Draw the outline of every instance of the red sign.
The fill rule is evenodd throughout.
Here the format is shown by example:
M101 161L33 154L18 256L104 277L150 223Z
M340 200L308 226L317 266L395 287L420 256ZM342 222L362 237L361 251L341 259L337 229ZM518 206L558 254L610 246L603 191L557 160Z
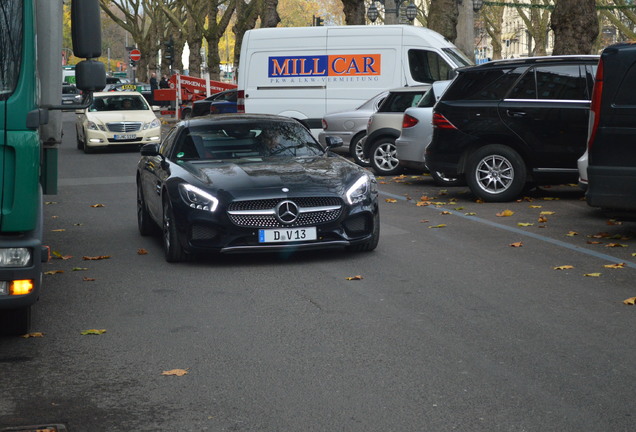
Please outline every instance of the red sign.
M141 58L141 53L138 49L134 49L130 51L130 59L134 61L139 61Z

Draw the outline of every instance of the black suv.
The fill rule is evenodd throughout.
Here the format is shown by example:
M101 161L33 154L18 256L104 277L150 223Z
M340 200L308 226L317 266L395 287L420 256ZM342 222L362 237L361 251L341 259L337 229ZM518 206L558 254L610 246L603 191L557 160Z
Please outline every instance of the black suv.
M597 72L590 113L590 135L588 141L588 167L587 171L588 185L586 198L589 205L608 209L636 210L636 44L624 43L608 47L602 52Z
M495 61L476 66L459 69L458 75L435 106L433 117L433 139L426 152L426 160L429 168L453 177L463 175L472 192L484 201L496 202L509 201L518 197L529 183L534 185L576 182L578 177L577 160L585 151L590 101L599 56L551 56Z

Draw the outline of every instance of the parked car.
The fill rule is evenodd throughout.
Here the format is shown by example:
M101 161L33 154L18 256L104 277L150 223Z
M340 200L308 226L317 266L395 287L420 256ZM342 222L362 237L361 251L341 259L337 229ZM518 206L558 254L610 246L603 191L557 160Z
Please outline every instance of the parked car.
M323 117L322 122L323 131L319 133L318 139L322 145L326 145L326 136L333 136L340 137L343 141L344 146L348 148L351 156L355 162L362 166L369 166L369 161L365 158L359 141L365 136L368 122L371 115L377 111L379 106L388 94L388 91L382 91L365 102L353 110L342 111L328 114Z
M138 92L95 92L92 104L87 108L77 111L76 131L77 135L77 148L89 153L99 148L104 148L110 146L133 145L140 146L149 143L160 141L161 131L161 124L148 103Z
M416 107L407 108L403 116L402 127L400 136L396 140L396 144L397 156L400 166L411 169L420 170L428 172L428 168L425 162L425 151L431 140L433 131L432 120L432 114L434 106L448 86L451 81L446 80L444 81L437 81L432 84L432 88L425 94ZM464 182L462 178L452 178L446 177L442 172L430 172L431 176L436 184L444 186L453 186L462 185Z
M81 92L75 85L63 83L62 88L61 105L75 105L81 103Z
M193 102L191 110L188 115L186 113L186 109L184 109L184 118L202 116L210 114L233 113L237 112L237 89L232 89L216 93L202 100Z
M590 206L611 210L626 210L631 213L636 209L636 149L634 145L636 138L636 46L632 43L621 43L605 48L600 57L592 99L590 114L590 132L588 140L588 160L587 173L588 185L586 200Z
M186 260L198 252L230 253L264 251L290 251L324 248L344 248L357 251L369 251L376 248L379 238L379 216L376 179L368 171L330 151L330 146L342 144L338 138L329 138L326 151L302 124L288 117L265 115L228 114L223 116L208 116L182 121L170 130L162 144L150 144L143 147L137 170L138 225L141 235L150 235L161 227L166 259L170 262Z
M395 141L400 135L404 111L408 108L416 106L427 91L431 88L431 84L392 89L379 107L377 112L371 115L367 127L367 134L362 140L361 144L364 156L369 160L370 165L378 175L393 175L399 173L402 169L397 158Z
M436 104L433 115L433 139L426 151L426 162L430 170L441 172L450 177L463 176L472 192L481 200L495 202L509 201L518 197L527 186L577 182L577 159L585 152L590 101L599 56L553 56L495 61L476 66L459 69L458 75Z

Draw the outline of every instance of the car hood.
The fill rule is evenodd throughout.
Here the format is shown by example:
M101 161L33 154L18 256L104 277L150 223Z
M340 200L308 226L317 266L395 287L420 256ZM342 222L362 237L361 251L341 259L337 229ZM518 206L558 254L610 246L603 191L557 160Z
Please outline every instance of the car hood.
M234 198L249 198L269 196L280 196L283 188L289 189L288 194L334 193L332 194L343 195L347 188L365 172L363 169L339 156L322 156L287 158L278 157L245 159L230 161L190 162L182 166L187 170L207 188L217 192L227 192Z
M141 111L137 110L135 111L112 111L90 112L86 112L87 119L96 122L108 123L125 121L149 123L155 119L156 115L151 111Z

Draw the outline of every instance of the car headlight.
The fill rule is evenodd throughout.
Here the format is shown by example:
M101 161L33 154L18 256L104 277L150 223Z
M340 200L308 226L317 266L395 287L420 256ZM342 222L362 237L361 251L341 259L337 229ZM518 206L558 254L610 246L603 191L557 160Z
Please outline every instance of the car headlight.
M96 123L92 121L88 121L87 124L87 128L90 130L99 130L99 129Z
M376 182L375 177L365 174L357 180L353 184L346 192L346 198L349 204L351 205L362 201L373 193L377 193L377 186Z
M31 250L27 248L0 248L0 267L25 267L30 265L32 258L31 254Z
M143 130L149 129L156 128L161 126L159 119L155 118L154 120L149 123L144 124Z
M202 210L213 212L215 211L218 205L218 199L210 194L196 187L186 183L179 184L179 191L183 200L184 200L189 207Z

